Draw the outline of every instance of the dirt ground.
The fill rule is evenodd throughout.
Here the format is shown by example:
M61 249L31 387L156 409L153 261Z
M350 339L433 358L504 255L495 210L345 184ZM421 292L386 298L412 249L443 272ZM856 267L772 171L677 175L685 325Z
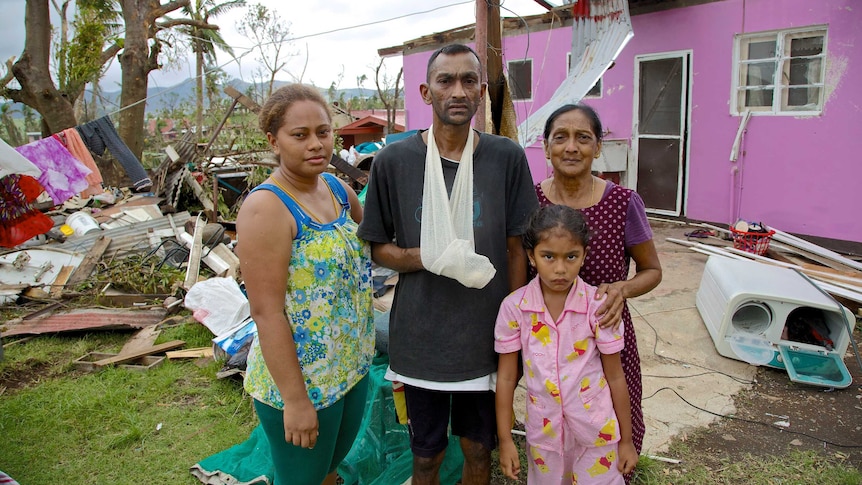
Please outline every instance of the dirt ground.
M849 463L862 470L862 373L852 353L848 352L845 362L854 379L853 385L845 389L829 389L792 383L784 371L767 368L759 368L752 388L741 392L734 399L737 419L722 419L707 428L690 432L677 437L707 465L717 465L720 459L739 457L748 454L755 456L781 456L792 450L814 450ZM855 333L857 343L862 339L862 335L857 329ZM773 425L781 421L789 423L787 427Z

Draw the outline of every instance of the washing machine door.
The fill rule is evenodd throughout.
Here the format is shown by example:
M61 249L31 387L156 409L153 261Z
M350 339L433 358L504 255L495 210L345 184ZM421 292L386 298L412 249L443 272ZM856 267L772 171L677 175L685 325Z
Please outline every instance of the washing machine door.
M840 356L836 352L814 351L808 350L784 344L778 344L781 360L785 367L791 381L801 383L826 387L845 388L851 385L852 377Z

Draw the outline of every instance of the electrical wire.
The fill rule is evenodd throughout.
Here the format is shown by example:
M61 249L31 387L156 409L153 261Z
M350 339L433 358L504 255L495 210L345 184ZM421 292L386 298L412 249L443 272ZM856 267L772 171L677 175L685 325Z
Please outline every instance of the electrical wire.
M843 448L862 448L862 444L844 444L817 437L803 432L790 430L773 424L731 415L726 415L714 412L696 405L687 400L675 390L669 387L664 387L657 389L652 395L642 398L645 400L650 398L662 391L672 391L681 400L693 408L706 413L722 418L735 420L751 424L755 424L785 433L802 436L833 446Z
M473 0L466 0L445 5L422 11L414 12L394 17L319 32L295 37L288 39L289 42L365 27L419 15L423 15L447 8L473 3ZM149 100L169 93L197 79L199 76L193 76L176 85L159 92L159 93L144 98L107 114L107 116L111 116ZM247 50L241 54L235 56L230 60L205 71L203 76L216 72L224 67L233 63L239 63L240 59L252 52L260 46L266 46L278 43L283 43L280 41L274 41L247 48ZM243 47L231 46L231 49L244 49Z
M739 383L749 385L754 384L754 381L747 380L727 373L722 371L694 363L658 354L657 347L660 337L657 330L649 321L644 314L639 311L630 301L628 306L630 310L635 312L653 332L655 336L654 343L652 351L655 356L663 360L667 360L681 364L703 369L709 372L683 376L673 376L671 378L682 378L693 377L711 374L713 373L723 375ZM642 374L643 377L670 378L671 376L665 376ZM689 309L695 307L685 307L684 309ZM655 312L650 314L663 313L663 312ZM674 311L682 309L675 309Z

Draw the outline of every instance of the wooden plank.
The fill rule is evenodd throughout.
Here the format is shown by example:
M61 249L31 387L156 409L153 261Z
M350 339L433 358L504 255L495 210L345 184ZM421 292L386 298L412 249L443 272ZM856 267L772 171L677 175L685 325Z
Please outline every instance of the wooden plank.
M158 294L126 293L113 290L108 290L99 294L96 299L99 305L114 307L120 307L131 308L156 305L160 302L156 300L164 300L172 295L168 294Z
M193 242L191 246L187 270L184 285L185 290L190 289L197 281L199 274L202 250L202 240L203 230L206 224L203 218L199 215L195 222L193 238Z
M190 172L186 172L184 180L189 186L206 211L212 213L215 209L211 199L207 197L203 188Z
M122 354L112 357L100 360L93 363L95 367L102 367L132 361L145 356L163 352L174 349L185 345L185 342L181 340L174 340L172 341L149 347L127 354Z
M225 244L221 243L213 248L208 256L216 256L229 267L223 274L219 276L236 278L239 268L239 258Z
M855 277L862 277L862 272L840 262L816 254L791 244L787 244L777 243L773 240L770 246L775 246L777 250L785 251L785 256L793 259L794 264L800 264L802 263L809 264L818 263L821 267L845 273L855 272Z
M124 345L118 355L123 355L132 353L152 347L157 339L161 331L158 325L151 325L140 330L133 335Z
M773 227L768 228L775 231L772 240L782 243L793 246L801 250L827 259L833 262L836 262L854 269L862 271L862 263L851 260L837 253L810 242L803 239L784 232Z
M91 275L93 270L98 263L112 241L110 237L104 236L100 236L91 247L86 256L69 278L66 284L70 286L75 285L83 281Z
M60 298L67 283L71 275L76 268L75 266L62 266L51 286L50 293L51 298Z
M213 357L214 353L212 347L200 347L202 348L187 349L175 351L170 351L166 352L166 357L169 359L182 359L206 357Z
M362 170L355 167L335 154L332 154L330 161L330 165L334 167L339 171L345 174L353 180L363 186L367 185L368 177Z
M220 277L235 277L238 269L239 263L238 257L226 246L222 242L220 244L211 249L206 251L206 255L200 259ZM194 237L185 232L180 235L180 241L187 247L192 249L194 241ZM201 252L204 252L202 248Z
M26 297L35 300L44 300L50 298L50 294L39 287L30 287L21 294Z
M227 86L224 88L224 92L257 115L262 107L254 101L241 93L231 86Z

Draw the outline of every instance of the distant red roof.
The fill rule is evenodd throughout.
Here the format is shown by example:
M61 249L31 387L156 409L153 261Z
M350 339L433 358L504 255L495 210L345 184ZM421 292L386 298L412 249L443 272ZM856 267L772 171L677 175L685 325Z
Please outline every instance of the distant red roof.
M357 119L361 119L370 116L378 117L384 120L386 119L386 109L369 109L367 110L351 110L350 115ZM395 111L395 120L396 124L404 126L406 123L406 113L404 109L399 109Z
M340 135L377 134L382 133L387 124L385 117L385 113L383 113L383 118L376 116L365 116L349 124L342 127L337 130ZM394 128L396 132L401 132L405 131L404 125L397 122L397 116ZM351 113L355 116L357 112L355 111Z

